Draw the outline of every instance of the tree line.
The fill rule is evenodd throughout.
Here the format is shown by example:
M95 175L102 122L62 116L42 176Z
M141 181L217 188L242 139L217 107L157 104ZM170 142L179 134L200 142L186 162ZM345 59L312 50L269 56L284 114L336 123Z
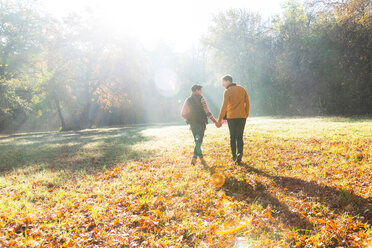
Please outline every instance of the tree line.
M216 14L210 27L202 37L198 46L187 52L177 53L167 44L160 44L153 50L145 49L139 42L128 36L116 34L100 24L93 16L72 14L60 21L41 11L33 1L17 0L2 0L0 7L0 132L13 132L29 130L73 130L92 127L155 122L167 122L179 120L179 110L193 83L202 83L205 87L205 94L212 111L217 113L221 102L223 89L220 85L220 76L226 73L232 74L235 81L247 88L251 103L251 115L372 115L372 10L370 0L337 1L329 0L311 0L302 4L292 0L286 3L281 14L265 20L258 14L242 9L232 9Z

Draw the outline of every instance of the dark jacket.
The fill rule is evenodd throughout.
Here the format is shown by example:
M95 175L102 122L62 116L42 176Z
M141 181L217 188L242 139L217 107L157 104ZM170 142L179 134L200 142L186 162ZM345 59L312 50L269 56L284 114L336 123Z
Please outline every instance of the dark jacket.
M191 110L187 117L187 123L191 125L198 124L204 124L204 125L208 123L207 115L206 114L202 104L201 101L202 96L198 94L193 94L185 101L187 101L191 108Z

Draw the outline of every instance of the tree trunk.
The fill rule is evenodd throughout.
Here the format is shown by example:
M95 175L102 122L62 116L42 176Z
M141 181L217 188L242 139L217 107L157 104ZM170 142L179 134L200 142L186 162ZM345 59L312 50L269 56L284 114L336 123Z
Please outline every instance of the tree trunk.
M86 104L81 113L80 118L80 126L83 128L91 128L92 124L90 116L92 100L91 99L91 94L89 91L89 87L88 89L87 96L87 100Z
M63 116L61 111L59 99L58 100L57 94L54 93L54 98L58 114L61 122L62 128L62 130L66 130L67 129Z

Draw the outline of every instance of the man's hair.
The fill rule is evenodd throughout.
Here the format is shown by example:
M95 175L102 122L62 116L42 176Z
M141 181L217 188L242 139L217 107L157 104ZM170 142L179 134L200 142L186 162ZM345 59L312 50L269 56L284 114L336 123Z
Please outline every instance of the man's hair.
M194 84L194 86L193 84L191 88L192 92L195 92L203 88L202 87L201 85Z
M221 79L225 81L229 81L232 82L233 80L231 75L227 74L228 75L224 75Z

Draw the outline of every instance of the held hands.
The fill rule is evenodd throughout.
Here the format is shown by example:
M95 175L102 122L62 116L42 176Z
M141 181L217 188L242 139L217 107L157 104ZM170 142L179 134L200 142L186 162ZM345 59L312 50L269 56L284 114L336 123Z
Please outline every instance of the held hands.
M221 121L219 122L215 122L216 127L219 128L222 126L222 122Z

